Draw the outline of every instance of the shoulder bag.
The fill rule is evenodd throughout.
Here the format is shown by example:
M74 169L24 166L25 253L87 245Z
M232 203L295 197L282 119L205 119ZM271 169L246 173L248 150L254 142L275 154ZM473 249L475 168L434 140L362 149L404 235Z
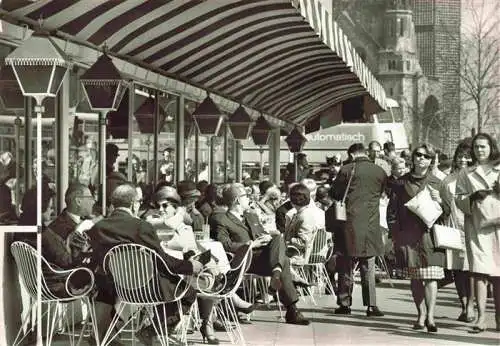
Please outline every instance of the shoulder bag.
M462 232L456 227L454 220L453 215L450 215L450 226L445 225L433 224L433 234L436 248L454 250L465 251L465 240L462 236Z
M335 216L336 220L341 221L346 221L347 219L347 213L345 201L348 193L353 176L355 172L355 168L356 166L354 163L353 167L344 195L341 201L334 201L334 206Z

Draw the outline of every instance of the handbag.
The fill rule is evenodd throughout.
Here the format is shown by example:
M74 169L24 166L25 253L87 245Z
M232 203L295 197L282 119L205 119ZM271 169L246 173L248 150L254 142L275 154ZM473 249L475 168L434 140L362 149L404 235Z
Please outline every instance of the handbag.
M450 226L445 225L435 224L433 226L433 234L436 248L454 250L465 251L464 240L462 237L462 233L455 225L453 220L453 216L450 216Z
M341 221L346 221L347 219L347 213L345 201L347 196L352 179L355 171L355 167L356 165L354 163L353 167L344 195L341 201L334 201L334 206L335 216L336 220Z

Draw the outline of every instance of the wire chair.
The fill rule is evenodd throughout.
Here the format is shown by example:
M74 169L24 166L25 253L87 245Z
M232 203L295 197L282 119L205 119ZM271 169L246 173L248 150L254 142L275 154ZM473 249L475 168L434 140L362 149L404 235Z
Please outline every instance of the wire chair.
M220 317L232 344L239 344L244 345L245 341L238 318L238 315L231 297L235 294L242 282L244 275L250 266L252 258L252 247L249 245L239 263L235 263L236 256L231 262L231 269L221 277L219 284L209 289L204 289L199 284L198 296L212 299L219 302L216 306L217 315ZM203 271L210 269L207 268Z
M184 296L189 288L182 275L176 274L171 271L163 260L153 249L137 244L122 244L114 247L108 251L104 258L103 265L104 270L111 274L119 301L115 314L102 342L102 346L106 346L132 322L132 333L138 329L134 327L134 322L145 308L153 313L157 320L161 320L157 306L172 302L177 302L182 323L183 316L180 301ZM161 290L159 270L159 264L163 266L172 276L181 278L174 289L174 300L166 301ZM162 346L169 345L166 312L163 308L163 325L154 322L149 315L146 316L151 322ZM130 318L115 332L115 327L127 304L130 308ZM132 334L132 344L135 344L135 339Z
M329 239L328 234L324 228L320 228L314 233L312 245L305 253L303 262L292 263L292 266L303 280L313 284L318 290L318 294L321 295L325 292L325 288L328 288L331 293L334 294L334 290L325 264L328 262L333 253L333 249ZM314 305L317 305L313 295L314 292L308 287L306 287L301 290L305 290ZM300 253L296 247L292 246L288 246L288 250Z
M82 300L88 309L88 312L78 339L76 345L80 344L86 327L90 318L93 334L98 345L99 343L92 293L94 292L94 276L92 271L87 268L82 267L66 270L55 269L31 245L20 241L17 241L11 244L11 252L15 260L21 279L23 285L34 303L29 308L13 344L18 346L23 341L26 335L21 336L27 324L38 301L37 276L37 257L41 256L42 265L41 280L41 299L40 304L47 303L48 310L41 317L47 315L46 344L51 345L56 322L65 323L65 327L72 331L69 335L70 345L75 345L74 314L72 314L72 319L64 318L65 313L57 313L61 308L65 308L67 304ZM71 278L77 273L79 274L84 273L89 275L90 280L88 285L77 293L71 288ZM59 296L50 289L46 276L48 272L53 277L52 281L64 282L64 296ZM36 322L40 325L41 321Z

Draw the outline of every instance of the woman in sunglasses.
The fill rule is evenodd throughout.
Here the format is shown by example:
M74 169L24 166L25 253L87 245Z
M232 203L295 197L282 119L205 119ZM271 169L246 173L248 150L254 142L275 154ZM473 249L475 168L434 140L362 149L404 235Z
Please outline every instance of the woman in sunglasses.
M463 141L458 145L453 157L452 168L452 173L445 178L442 183L441 193L443 201L443 207L445 218L453 227L461 230L463 242L465 245L464 220L464 215L455 203L455 193L458 175L461 170L471 166L472 162L471 152L472 148L471 139ZM461 313L457 320L469 323L474 321L474 305L473 280L469 273L469 267L466 251L446 250L446 268L452 271L455 284L461 307Z
M488 281L492 283L496 317L496 330L500 332L500 223L498 223L498 212L500 208L500 153L496 142L489 134L479 133L472 140L472 158L473 166L460 172L457 179L455 201L458 207L464 214L464 227L466 238L466 248L469 267L469 271L474 278L478 315L475 324L470 332L475 333L483 332L486 327L486 313L487 287Z
M399 178L391 188L392 192L388 208L387 219L395 251L402 259L411 281L411 289L413 298L417 311L417 320L413 326L414 330L420 330L426 327L428 332L437 332L434 316L438 286L437 281L444 277L444 251L435 249L433 243L431 231L421 219L404 205L420 192L427 188L431 191L431 198L441 204L441 199L439 194L440 180L432 174L432 166L435 160L436 154L432 146L428 144L421 144L415 148L411 155L412 165L411 171Z

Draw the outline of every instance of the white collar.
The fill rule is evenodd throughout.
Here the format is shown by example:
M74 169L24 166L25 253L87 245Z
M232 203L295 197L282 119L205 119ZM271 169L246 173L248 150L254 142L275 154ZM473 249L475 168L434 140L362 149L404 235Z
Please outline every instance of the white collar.
M66 212L71 219L77 224L78 224L82 221L80 216L70 212L67 209Z

